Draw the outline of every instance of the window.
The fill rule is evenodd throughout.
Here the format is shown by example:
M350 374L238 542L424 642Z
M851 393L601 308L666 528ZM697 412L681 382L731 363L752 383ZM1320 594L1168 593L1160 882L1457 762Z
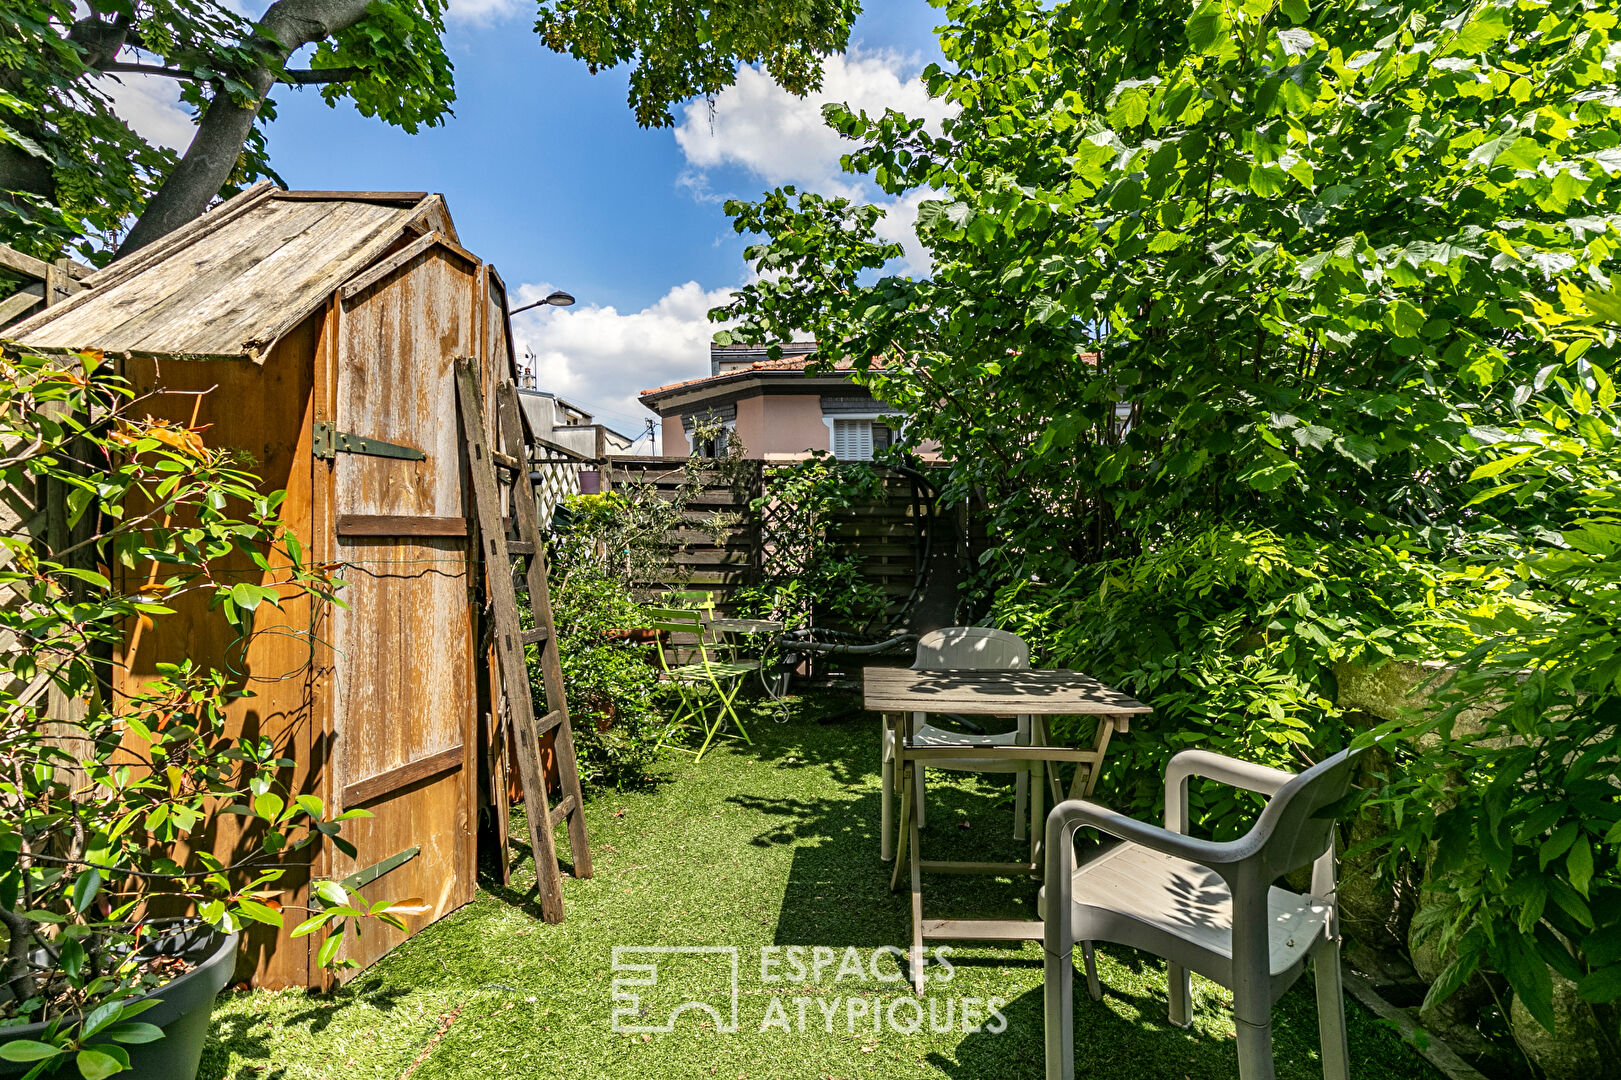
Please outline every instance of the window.
M735 420L727 420L721 422L718 426L706 425L704 433L708 437L700 438L697 429L689 433L689 438L693 443L693 450L696 456L707 458L720 458L726 455L730 433L735 430Z
M892 441L890 429L883 423L867 418L853 419L836 418L832 424L832 449L834 457L840 460L863 461L872 461L875 451L888 447Z

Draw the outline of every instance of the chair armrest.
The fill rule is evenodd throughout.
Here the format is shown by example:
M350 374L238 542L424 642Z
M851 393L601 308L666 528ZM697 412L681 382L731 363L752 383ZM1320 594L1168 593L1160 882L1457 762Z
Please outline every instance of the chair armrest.
M1088 827L1154 850L1216 869L1232 863L1234 843L1204 840L1132 818L1086 800L1068 800L1054 807L1047 818L1047 886L1052 889L1054 874L1073 871L1073 836L1080 828Z
M1201 864L1219 873L1234 863L1234 844L1203 840L1122 815L1098 804L1082 800L1069 800L1056 805L1047 817L1044 851L1045 937L1047 950L1059 956L1071 945L1069 919L1058 914L1067 910L1073 896L1074 836L1080 828L1089 827L1160 852Z
M1188 780L1195 775L1234 787L1271 796L1295 777L1295 773L1249 762L1208 751L1188 750L1174 755L1165 771L1165 827L1185 834L1188 828Z

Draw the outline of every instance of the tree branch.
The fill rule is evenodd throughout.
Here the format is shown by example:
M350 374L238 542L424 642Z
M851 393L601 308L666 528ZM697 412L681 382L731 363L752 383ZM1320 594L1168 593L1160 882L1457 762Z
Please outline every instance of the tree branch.
M264 47L265 62L242 79L251 90L251 100L241 100L237 94L217 93L199 119L198 131L181 160L145 208L119 248L115 259L129 255L201 215L235 168L258 111L287 58L303 46L351 26L364 18L369 0L275 0L255 26L255 45Z
M189 81L207 81L188 70L146 64L116 61L110 61L99 66L98 70L109 73L128 73L160 76Z
M347 81L360 77L363 73L363 69L354 67L324 69L287 69L278 77L278 81L295 85L313 85Z

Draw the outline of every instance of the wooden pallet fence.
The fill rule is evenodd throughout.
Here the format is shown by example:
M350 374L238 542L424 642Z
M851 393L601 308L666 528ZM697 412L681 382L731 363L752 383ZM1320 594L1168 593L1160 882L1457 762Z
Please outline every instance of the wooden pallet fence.
M671 590L708 591L715 594L718 608L729 613L733 606L732 597L739 588L759 582L761 575L759 516L750 507L762 490L763 462L749 461L742 466L743 482L735 487L720 469L700 469L701 491L685 505L681 522L667 533L667 572L658 579L636 582L637 590L649 599ZM689 481L686 458L614 458L605 470L606 488L615 489L631 484L647 484L666 500L675 501ZM709 527L719 514L733 522L719 529Z

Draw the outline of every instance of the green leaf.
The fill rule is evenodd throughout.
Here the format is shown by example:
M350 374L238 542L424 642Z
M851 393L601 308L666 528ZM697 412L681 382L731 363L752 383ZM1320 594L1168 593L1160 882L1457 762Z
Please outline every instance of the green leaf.
M329 934L320 947L317 958L319 967L327 967L332 963L343 938L343 932L339 929Z
M1594 860L1590 843L1586 835L1577 838L1571 847L1566 859L1566 865L1571 885L1585 896L1588 894L1588 886L1594 873Z
M92 868L81 872L75 880L72 893L74 908L77 912L84 912L94 900L100 889L102 878L99 870Z
M1477 7L1473 18L1463 26L1455 38L1442 50L1441 55L1452 55L1456 54L1475 55L1485 52L1491 45L1509 33L1507 13L1503 7L1494 4Z
M83 1022L82 1037L87 1038L96 1034L121 1017L124 1004L121 1000L114 1000L103 1004L90 1013Z
M1232 24L1226 13L1225 5L1206 0L1188 17L1186 28L1188 43L1196 52L1209 54L1227 51L1234 47L1231 40Z
M1470 481L1489 478L1499 475L1530 459L1539 452L1533 449L1495 459L1476 468L1469 476Z
M1552 1001L1552 981L1547 965L1515 927L1500 928L1502 969L1516 995L1535 1020L1547 1031L1554 1032L1555 1022Z
M244 899L239 901L236 906L239 914L248 919L269 925L280 927L284 923L282 914L262 902Z
M84 1080L103 1080L128 1068L128 1057L119 1047L104 1045L99 1047L80 1050L76 1056L76 1063L79 1071Z
M332 916L328 913L322 913L310 917L302 922L292 931L290 936L294 938L305 936L324 925Z
M26 1039L19 1039L0 1044L0 1059L16 1062L28 1062L39 1061L58 1056L62 1051L54 1045Z
M1388 310L1388 323L1399 337L1413 338L1418 336L1426 321L1422 311L1405 299L1398 299L1393 302Z
M1581 980L1577 985L1578 992L1583 1000L1596 1004L1607 1004L1621 998L1621 965L1612 965L1593 972Z
M130 1022L117 1024L107 1029L106 1035L119 1042L130 1044L141 1044L153 1042L165 1037L164 1031L158 1026L143 1022Z
M277 821L285 805L284 800L274 793L267 792L257 796L254 801L254 810L257 816L272 822Z
M1494 166L1503 166L1529 171L1536 170L1543 160L1545 155L1543 148L1536 140L1523 136L1516 139L1506 148L1499 152L1493 162Z
M1133 86L1128 89L1119 96L1111 107L1108 115L1111 125L1117 129L1132 127L1142 123L1147 118L1149 100L1148 95L1142 88Z
M1328 445L1334 439L1334 433L1331 429L1317 425L1308 424L1292 429L1291 435L1297 444L1304 448L1321 449Z

